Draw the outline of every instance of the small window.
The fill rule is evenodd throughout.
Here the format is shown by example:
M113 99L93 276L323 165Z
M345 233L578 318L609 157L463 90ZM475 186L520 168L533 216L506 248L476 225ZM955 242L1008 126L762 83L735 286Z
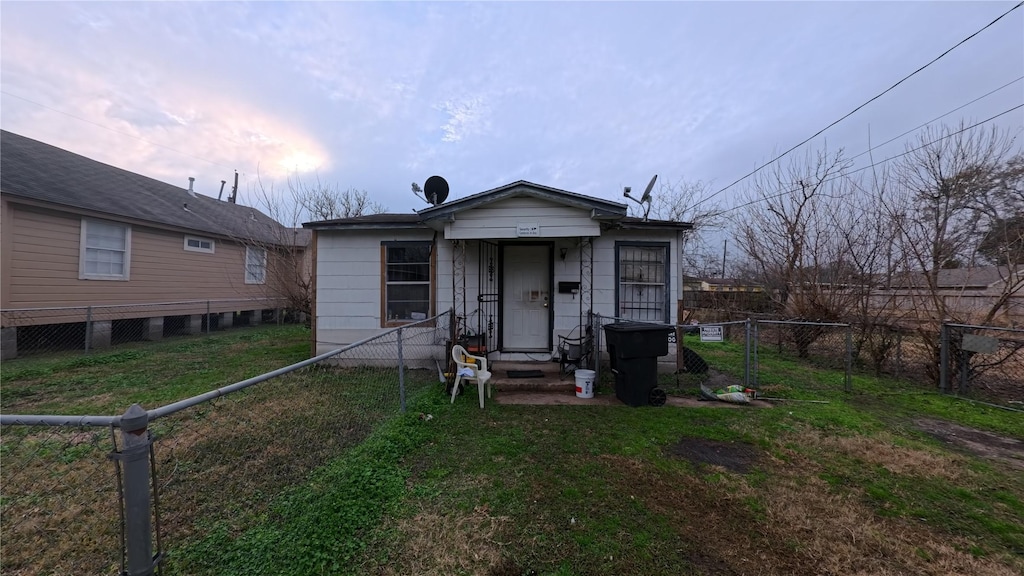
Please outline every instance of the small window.
M264 284L266 280L266 249L247 246L246 250L245 279L245 284Z
M432 309L433 273L433 251L431 242L389 242L382 246L383 258L383 295L382 299L383 325L392 325L423 320L431 316Z
M616 287L619 316L626 319L669 323L668 258L669 245L665 243L635 243L617 242L616 247Z
M184 250L189 251L208 253L215 253L215 245L214 240L205 238L189 236L185 236L184 241Z
M129 280L131 229L127 224L95 220L81 220L80 260L79 279L112 280Z

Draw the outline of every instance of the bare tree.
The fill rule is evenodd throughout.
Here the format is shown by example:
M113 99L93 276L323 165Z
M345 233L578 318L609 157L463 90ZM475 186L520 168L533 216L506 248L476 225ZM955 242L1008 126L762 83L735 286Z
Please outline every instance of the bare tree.
M309 314L312 308L312 271L311 250L312 234L301 227L302 222L353 217L371 213L380 213L385 210L384 206L370 200L368 192L325 184L317 177L314 184L306 184L297 176L288 179L287 189L283 191L276 190L273 183L264 184L260 177L250 195L254 197L258 208L283 226L273 230L270 241L265 234L245 240L249 244L266 250L268 275L280 281L266 285L268 292L287 299L292 309Z
M693 229L683 236L683 244L680 248L684 268L699 276L708 276L709 271L722 269L721 260L709 246L707 232L721 227L723 211L720 204L709 202L710 185L702 181L690 181L680 178L672 182L660 181L652 194L649 217L659 220L692 223ZM630 214L639 217L643 216L637 205L630 204Z
M804 158L794 158L787 164L775 164L772 169L761 172L753 179L746 192L747 209L735 221L737 243L754 274L772 297L778 310L790 318L816 322L835 322L843 319L854 304L856 293L849 288L864 281L855 265L851 264L848 252L854 245L852 237L845 239L837 230L837 223L845 221L843 199L855 192L855 186L844 173L850 164L841 151L834 153L824 150L808 151ZM800 356L807 356L811 345L822 333L812 325L794 328L792 336Z
M930 376L937 380L940 362L939 325L945 321L972 324L990 324L1007 311L1010 300L1024 289L1023 261L1019 249L1020 233L1015 223L1021 212L1021 162L1019 149L1015 150L1014 139L997 128L965 128L962 124L957 127L926 128L907 146L908 152L895 168L896 184L892 195L880 198L896 231L904 274L901 283L905 288L906 306L913 311L915 325L931 355ZM971 297L966 291L966 278L982 272L977 266L987 261L1001 265L994 267L995 280L984 298ZM951 269L959 269L960 286L954 286L942 279L953 275Z
M1013 140L994 126L990 130L943 127L923 130L914 142L908 143L908 153L896 167L896 186L894 195L881 199L898 234L904 269L910 278L906 283L917 288L913 293L918 320L927 323L948 319L961 322L989 323L996 317L1009 298L1020 290L1024 282L1016 270L1023 262L1015 257L1020 254L1005 250L1015 244L1015 238L1006 238L1010 242L991 242L998 253L1002 243L1001 294L982 310L972 307L972 312L958 305L939 280L943 270L971 267L986 260L984 247L986 235L999 232L1014 215L1006 212L1020 194L1019 160L1013 154Z

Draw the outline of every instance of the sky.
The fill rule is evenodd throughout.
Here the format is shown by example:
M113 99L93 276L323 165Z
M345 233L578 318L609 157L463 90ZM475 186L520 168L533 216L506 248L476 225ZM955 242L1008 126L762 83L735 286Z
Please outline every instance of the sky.
M1009 10L1016 2L310 2L0 2L0 128L184 188L192 175L197 192L217 197L221 183L240 173L239 203L256 204L258 187L283 198L290 182L363 190L391 212L406 213L428 206L409 190L435 173L448 179L452 200L520 180L622 202L623 185L640 191L655 173L662 184L703 180L714 193L853 110ZM851 157L992 92L941 120L951 125L980 122L1024 103L1024 8L1020 8L806 145L845 150ZM991 122L1024 137L1024 107ZM724 208L738 203L746 180L715 195ZM903 152L908 135L872 152L875 161Z

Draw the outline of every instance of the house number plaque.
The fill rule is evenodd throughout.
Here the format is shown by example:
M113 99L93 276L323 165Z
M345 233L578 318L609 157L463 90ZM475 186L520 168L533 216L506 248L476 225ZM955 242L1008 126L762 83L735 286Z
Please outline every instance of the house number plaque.
M516 233L517 237L540 237L540 227L538 223L518 223L517 226Z

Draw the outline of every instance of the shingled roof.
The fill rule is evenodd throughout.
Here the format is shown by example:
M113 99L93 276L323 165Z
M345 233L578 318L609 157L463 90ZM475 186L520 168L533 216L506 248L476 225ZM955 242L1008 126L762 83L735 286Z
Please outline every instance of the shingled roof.
M185 189L112 166L11 132L0 130L0 191L3 195L117 217L246 241L278 244L295 235L282 233L286 228L257 209L214 199L200 194L192 195Z

